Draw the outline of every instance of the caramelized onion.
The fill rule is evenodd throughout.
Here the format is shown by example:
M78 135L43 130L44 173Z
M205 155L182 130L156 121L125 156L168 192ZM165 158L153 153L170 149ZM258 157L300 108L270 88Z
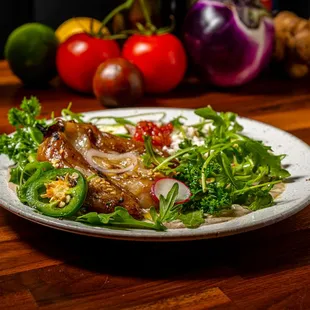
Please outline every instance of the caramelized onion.
M103 173L110 174L119 174L131 171L134 169L138 162L136 155L130 152L121 154L110 153L106 153L93 149L89 149L85 155L85 158L88 163L97 170ZM111 161L119 161L124 160L131 159L131 164L124 168L110 169L104 168L96 163L93 159L93 157L103 158L108 160Z

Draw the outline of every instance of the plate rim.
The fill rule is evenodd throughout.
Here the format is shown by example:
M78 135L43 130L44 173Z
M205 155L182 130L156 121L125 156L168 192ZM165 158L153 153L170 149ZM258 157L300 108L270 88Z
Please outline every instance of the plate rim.
M95 227L85 225L81 226L67 225L67 221L48 217L35 212L35 211L30 212L19 209L11 203L4 200L0 196L0 205L9 212L35 223L55 229L77 234L95 237L121 240L144 241L185 241L207 239L227 236L246 232L258 229L276 223L289 217L299 212L310 204L310 193L294 208L290 208L285 214L271 215L263 218L254 223L249 221L241 226L219 231L215 229L212 232L203 230L203 226L197 229L172 229L167 231L180 232L171 235L166 232L157 232L146 230L131 229L123 230L119 230L103 227ZM179 113L184 112L193 113L196 109L165 107L132 107L130 108L121 108L110 110L110 109L90 111L83 113L86 117L99 113L108 113L114 111L133 111L138 110L142 112L158 110L160 112L177 110ZM249 118L237 116L238 118L247 121L253 122L261 126L283 133L294 141L304 147L310 153L310 146L299 138L286 131L266 123ZM225 223L211 224L215 228L219 225L223 226ZM11 191L10 194L15 195L8 187L6 191Z

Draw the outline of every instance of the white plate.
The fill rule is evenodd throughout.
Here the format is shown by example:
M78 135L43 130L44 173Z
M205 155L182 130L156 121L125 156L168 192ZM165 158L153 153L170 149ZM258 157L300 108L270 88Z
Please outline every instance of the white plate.
M108 228L86 226L85 224L51 218L37 213L31 208L20 203L15 194L8 188L7 181L7 171L9 163L8 159L4 156L0 156L0 204L9 211L24 218L37 223L54 228L74 233L106 238L148 241L169 241L173 240L177 241L212 238L230 235L248 231L272 224L288 217L296 213L306 207L310 202L310 181L306 181L310 176L310 147L306 144L295 137L285 132L268 125L248 119L240 118L239 121L245 128L244 133L252 137L263 141L272 147L275 153L288 155L283 162L286 165L292 176L291 181L287 183L285 192L276 200L276 205L272 207L260 210L226 222L204 226L194 229L179 229L169 230L165 232L159 232L147 230L138 230L134 229L120 230ZM108 115L119 116L135 115L146 112L154 113L159 112L167 112L167 120L182 114L188 118L188 124L192 124L198 121L198 117L193 112L193 110L177 109L151 109L119 109L94 112L84 114L88 117ZM146 119L158 119L154 116L150 116Z

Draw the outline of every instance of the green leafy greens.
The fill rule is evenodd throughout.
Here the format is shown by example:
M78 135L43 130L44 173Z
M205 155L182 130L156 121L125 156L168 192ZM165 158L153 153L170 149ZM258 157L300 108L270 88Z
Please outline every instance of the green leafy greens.
M196 114L203 118L202 124L211 123L208 134L204 136L205 142L203 146L195 146L188 142L179 144L180 150L170 157L151 161L154 166L154 170L164 173L172 173L175 177L189 186L192 194L190 201L182 205L181 214L188 214L190 218L199 215L191 212L200 211L213 215L218 215L226 209L230 209L234 203L249 207L252 211L274 205L274 200L270 193L274 185L281 182L290 175L288 171L282 168L281 161L286 156L273 154L271 148L258 141L252 139L241 134L243 128L236 120L236 114L230 112L226 113L217 113L210 107L195 110ZM174 168L170 167L173 160L178 160L178 165ZM179 217L185 224L189 221L181 215Z
M41 110L40 103L36 97L31 97L30 99L24 98L20 106L20 109L14 108L10 109L8 116L9 123L14 126L16 130L14 134L10 135L2 134L0 137L0 154L5 154L16 163L16 166L11 169L11 179L10 181L16 184L20 184L22 173L25 166L30 162L34 161L39 144L43 141L43 135L40 129L46 126L46 122L44 119L38 120Z
M143 162L146 167L184 182L190 188L191 196L189 201L181 205L175 203L179 192L179 186L176 182L165 197L159 196L159 208L151 207L148 220L138 220L132 217L125 208L116 207L113 213L107 214L100 214L92 212L79 216L74 220L91 225L108 226L122 228L138 228L162 231L166 230L165 224L177 220L181 221L187 228L196 228L203 224L206 215L219 216L223 211L231 209L233 204L238 204L244 206L253 211L272 206L275 202L270 192L274 186L290 176L289 172L283 168L281 163L285 155L275 155L270 147L263 144L242 134L243 127L237 122L237 115L233 113L217 113L210 106L194 111L202 120L193 126L205 143L201 146L195 146L191 139L186 138L186 132L182 121L187 119L181 116L172 120L173 127L182 134L183 140L179 145L179 150L170 156L165 157L152 146L152 140L149 136L144 137L145 153L142 157ZM49 123L44 119L39 119L41 110L40 103L36 97L23 98L20 108L12 108L8 114L9 123L16 128L12 135L0 134L0 153L8 156L16 164L11 169L11 177L10 181L18 185L17 193L20 200L26 202L25 194L30 183L39 177L43 172L55 168L49 163L36 161L36 155L39 145L43 140L43 132L53 123ZM113 120L116 126L136 126L129 118L151 114L150 113L125 117L100 117L92 119L97 122L107 119ZM82 114L72 112L70 105L60 113L65 120L73 120L79 123L84 123ZM159 113L162 119L166 113ZM210 125L206 133L205 125ZM131 137L125 134L126 139Z
M169 192L166 197L160 196L159 214L153 206L150 210L152 221L143 221L134 219L128 212L127 210L121 207L116 207L114 212L109 214L99 214L95 212L88 213L84 215L78 217L76 220L80 222L86 223L90 225L101 226L105 226L105 225L118 227L121 228L132 228L151 229L155 230L162 231L166 230L164 223L172 221L177 216L179 207L175 205L175 201L178 194L178 185L179 184L175 183Z

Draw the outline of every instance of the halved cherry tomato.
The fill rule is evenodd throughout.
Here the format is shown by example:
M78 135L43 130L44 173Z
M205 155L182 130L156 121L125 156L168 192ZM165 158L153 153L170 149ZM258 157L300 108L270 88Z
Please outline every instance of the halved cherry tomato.
M180 83L184 76L187 64L186 53L179 39L173 35L168 33L163 34L149 35L136 34L129 38L125 43L122 54L124 58L125 58L137 66L143 74L146 88L146 91L150 93L162 93L170 91Z
M96 38L84 33L80 33L70 37L60 45L57 53L56 62L59 75L66 85L78 91L88 93L92 93L92 88L93 78L98 67L101 63L110 58L119 57L121 53L118 44L113 40Z

